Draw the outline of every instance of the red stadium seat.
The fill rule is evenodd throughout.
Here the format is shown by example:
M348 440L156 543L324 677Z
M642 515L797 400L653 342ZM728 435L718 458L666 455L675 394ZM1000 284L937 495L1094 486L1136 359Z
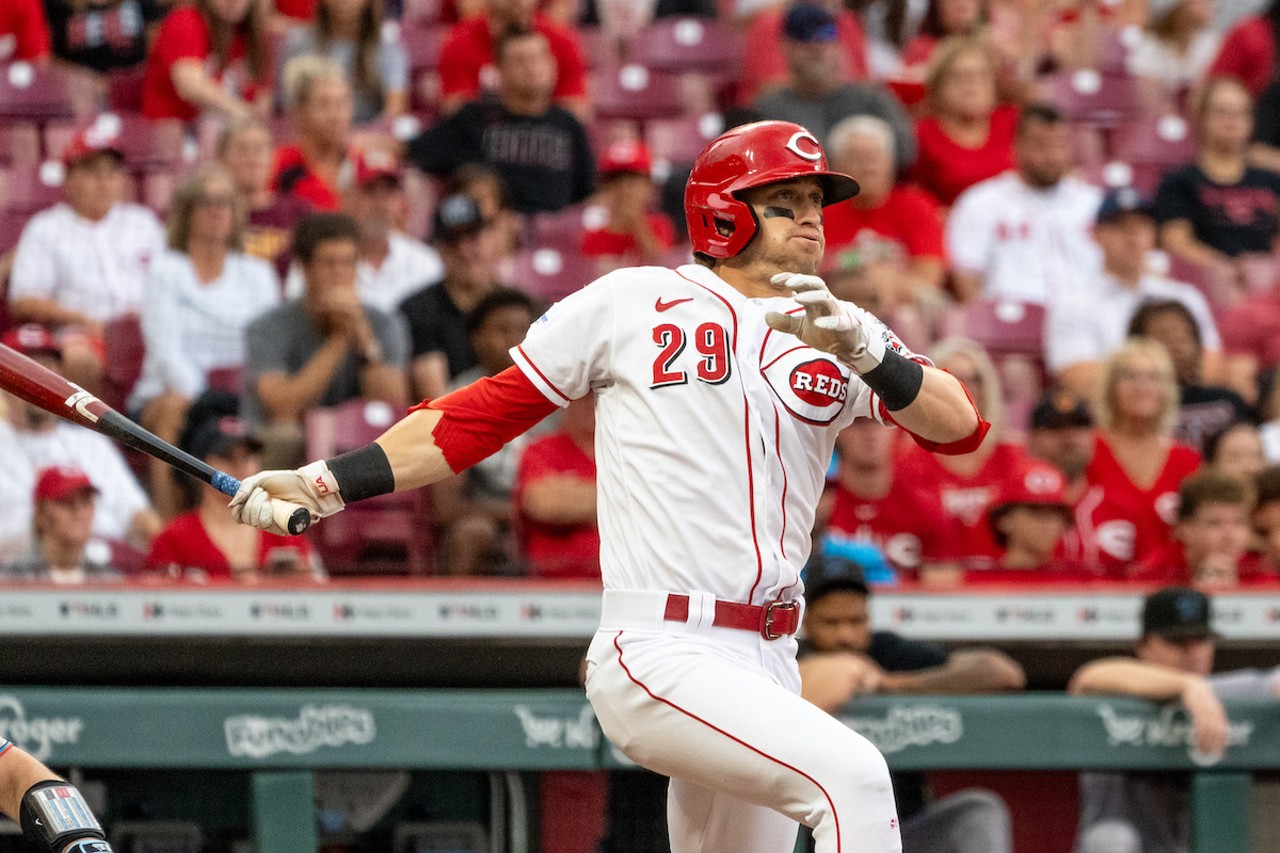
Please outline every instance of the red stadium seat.
M138 114L122 113L103 113L87 121L53 121L45 125L44 135L46 156L50 159L57 159L72 137L83 128L93 124L114 126L119 129L117 143L125 157L127 169L134 172L176 168L185 162L184 129L182 122L176 119L152 120Z
M599 27L577 27L577 32L588 70L606 66L616 65L622 60L621 47L616 41L608 39Z
M719 113L707 113L702 115L665 119L655 119L645 123L645 140L655 160L665 160L672 164L691 164L708 144L724 130L724 119Z
M1075 71L1064 71L1046 77L1041 82L1045 99L1062 111L1067 120L1074 123L1084 123L1101 127L1113 127L1125 120L1133 117L1139 102L1136 81L1131 77L1120 75L1104 75L1089 69Z
M437 0L402 0L402 20L405 24L424 25L434 24L439 20L441 1Z
M735 31L713 19L697 17L667 17L657 21L634 36L629 43L627 53L629 60L653 69L674 72L698 71L722 75L732 73L741 61L742 45L741 39Z
M554 249L565 254L576 253L580 248L584 232L592 227L599 227L607 215L601 206L583 204L573 206L560 211L536 214L528 219L529 239L526 244L537 249Z
M29 215L44 209L62 200L61 180L62 176L60 164L46 164L38 168L25 167L0 170L0 210L15 213Z
M1195 142L1187 121L1179 115L1166 115L1123 123L1113 130L1111 136L1111 152L1114 157L1136 166L1145 165L1161 167L1166 170L1189 163L1195 159Z
M1039 305L1006 300L983 299L964 307L960 317L961 333L982 345L992 357L1000 374L1003 385L1007 424L1013 434L1025 429L1031 411L1047 384L1047 375L1043 357L1043 344L1045 321L1045 309Z
M142 81L145 74L145 65L130 69L114 71L107 75L107 105L112 111L131 113L140 113L142 108Z
M591 88L596 117L602 119L631 119L640 121L679 116L685 111L679 75L655 70L635 63L593 71Z
M32 122L18 121L0 122L0 166L32 166L40 162L40 133L38 125Z
M313 528L312 541L319 551L330 574L427 574L432 564L433 536L423 489L380 496L357 503ZM399 410L380 401L353 400L336 407L315 409L306 414L305 425L307 458L325 458L366 445L383 432L400 416Z
M594 259L582 257L578 251L546 247L523 250L516 255L513 270L513 277L515 286L537 299L547 303L554 302L578 290L598 277L598 265Z
M84 114L91 108L85 101L83 89L74 82L72 76L53 66L37 67L25 62L16 62L0 67L0 118L21 118L38 120Z
M104 350L103 401L114 408L122 411L141 373L145 351L139 318L135 315L124 315L106 323L103 334Z
M410 77L410 107L416 113L435 114L440 100L440 80L437 72L441 48L449 28L445 26L406 23L401 32L401 39L408 58Z
M1110 75L1123 75L1128 73L1128 59L1130 54L1140 41L1142 36L1141 27L1131 25L1120 27L1105 27L1100 39L1101 46L1098 58L1098 71Z
M25 225L29 218L25 213L4 212L0 211L0 256L12 251L16 246Z

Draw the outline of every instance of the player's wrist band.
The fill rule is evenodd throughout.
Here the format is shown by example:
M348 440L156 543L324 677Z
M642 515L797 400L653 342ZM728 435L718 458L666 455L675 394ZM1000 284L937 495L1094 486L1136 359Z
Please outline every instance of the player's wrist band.
M24 837L44 853L62 853L68 845L73 845L71 849L104 853L110 853L111 849L101 828L80 792L66 781L48 780L32 785L22 797L19 818Z
M326 462L344 501L348 503L390 493L395 490L395 479L390 463L382 447L375 442L361 448L345 453Z
M917 397L923 382L923 368L919 363L903 357L891 349L886 349L879 365L872 370L861 374L861 379L875 392L879 395L887 410L891 412L898 411L911 404Z

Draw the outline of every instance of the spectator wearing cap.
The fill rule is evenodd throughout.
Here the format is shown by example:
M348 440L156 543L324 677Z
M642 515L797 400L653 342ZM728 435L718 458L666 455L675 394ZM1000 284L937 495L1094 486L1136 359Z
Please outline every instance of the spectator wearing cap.
M1032 411L1026 449L1033 458L1049 463L1064 476L1064 494L1068 503L1074 506L1083 495L1085 488L1085 472L1093 454L1094 444L1094 421L1088 406L1082 398L1063 391L1051 391L1040 400Z
M1070 128L1056 109L1043 105L1029 105L1020 112L1014 143L1016 168L973 185L959 196L947 220L946 239L948 254L954 267L954 282L958 298L965 301L981 297L1045 304L1058 295L1079 287L1080 271L1096 264L1097 248L1089 234L1102 198L1101 190L1069 174L1072 167Z
M443 277L406 299L400 306L400 313L408 323L411 346L411 387L415 395L430 400L444 395L452 379L476 366L477 360L467 329L467 318L483 298L499 287L500 235L472 196L458 193L443 198L436 210L433 237L444 264Z
M275 192L294 197L321 211L340 210L342 191L353 181L355 165L350 148L350 136L353 119L353 96L350 84L341 65L323 57L306 55L294 58L284 71L285 103L294 129L295 143L277 148L272 183Z
M499 234L500 253L503 259L502 270L509 279L515 255L520 247L523 219L513 206L513 199L505 178L500 170L488 162L474 161L462 165L449 175L441 197L461 193L471 196L477 203L483 216L493 224Z
M379 118L392 118L405 112L408 100L409 74L408 60L397 30L384 29L383 0L318 0L310 26L291 28L286 35L279 67L283 70L294 57L305 55L320 55L338 63L353 84L355 122L364 124Z
M247 365L240 413L266 446L267 467L292 467L302 452L301 424L306 411L316 406L335 406L352 399L380 400L398 406L408 399L404 375L409 342L401 319L360 302L357 286L360 227L347 215L317 212L300 221L293 238L294 253L303 271L305 286L303 295L257 318L247 329Z
M140 311L149 266L165 249L163 226L149 209L124 201L126 174L116 125L104 118L78 132L63 151L65 200L33 216L23 230L15 250L8 295L11 312L16 321L39 323L64 333L66 376L91 391L101 386L103 335L105 323Z
M556 84L555 61L546 36L538 30L510 30L496 40L494 50L498 79L497 97L471 101L415 138L408 146L408 159L425 173L444 178L466 163L482 160L495 166L502 174L512 194L514 209L523 214L555 211L585 200L595 190L594 160L584 126L575 115L552 101Z
M444 269L437 251L405 233L400 227L407 214L408 203L403 186L403 172L399 159L389 152L375 149L354 152L354 184L344 195L344 211L356 221L361 231L361 254L357 270L358 292L362 302L387 313L394 313L403 300L427 282L438 280ZM294 265L286 282L286 296L296 299L303 292L303 276L300 267Z
M985 648L962 648L949 651L886 631L872 630L868 589L860 566L847 560L815 559L804 569L805 607L804 632L799 654L802 696L833 715L862 694L989 694L1023 690L1026 679L1021 666L1002 652ZM998 795L970 788L933 801L922 772L895 772L891 776L900 820L903 853L930 853L943 849L957 853L1009 853L1013 850L1009 811Z
M1255 503L1255 493L1251 482L1214 471L1206 470L1184 480L1179 487L1177 517L1170 542L1161 550L1150 555L1137 567L1132 576L1136 580L1164 584L1189 584L1208 589L1232 589L1267 579L1261 568L1257 557L1249 552L1251 533L1250 517Z
M141 317L145 353L141 374L129 400L129 410L138 413L139 423L167 442L176 443L192 402L209 390L211 374L234 375L243 370L245 357L245 331L251 321L280 304L280 292L274 269L266 262L241 252L245 213L229 173L216 163L200 168L177 189L171 202L168 225L168 248L151 266ZM149 461L152 499L163 516L172 517L178 509L174 469L160 460Z
M583 255L598 258L614 267L662 263L667 258L675 242L675 230L671 221L665 214L655 210L658 189L652 181L652 158L646 146L638 140L616 141L608 146L599 163L600 188L599 197L605 212L605 220L596 227L588 226L583 235L581 249Z
M557 105L583 118L589 115L587 92L586 62L579 37L573 29L553 22L538 12L539 3L529 0L486 0L481 13L458 23L449 30L441 47L439 66L441 73L441 108L447 114L457 111L468 102L495 88L502 89L504 83L494 81L494 77L503 77L502 40L513 33L536 33L541 36L550 65L551 90L548 94Z
M231 117L253 114L265 115L271 105L271 55L266 22L266 4L247 0L197 0L193 3L174 6L161 23L148 55L142 86L142 114L150 119L177 118L189 123L205 112Z
M880 302L887 306L932 305L938 300L945 270L943 218L937 202L922 189L897 183L899 164L895 146L895 130L888 121L873 115L857 115L841 120L831 131L826 148L832 168L852 176L859 183L860 193L848 200L824 209L827 256L840 269L858 269L881 291Z
M523 451L538 434L536 427L533 434L522 434L485 459L461 473L430 485L434 522L439 526L439 559L441 572L460 575L509 574L518 563L514 534L514 507L512 498L517 467ZM499 287L482 298L466 319L472 346L478 360L477 366L456 376L449 384L450 391L485 377L493 376L514 364L509 351L521 343L540 310L528 295L513 289Z
M1222 756L1229 746L1229 724L1222 701L1239 698L1280 699L1280 668L1213 673L1217 635L1212 629L1210 599L1202 592L1185 586L1164 587L1145 598L1141 613L1141 634L1132 657L1111 657L1088 662L1074 673L1067 688L1072 695L1128 696L1163 703L1180 702L1191 720L1189 744L1193 757L1211 761ZM1190 848L1189 794L1190 780L1186 774L1087 772L1080 776L1080 830L1075 849L1081 853L1179 853Z
M307 539L302 537L287 537L239 525L226 510L226 497L210 486L187 478L189 501L194 507L173 519L154 540L146 560L147 568L172 578L200 582L236 581L250 582L266 577L304 580L321 578ZM246 478L260 469L262 444L251 435L243 421L233 417L212 416L195 425L185 443L188 452L215 468L238 478Z
M966 573L964 580L966 585L981 583L1050 583L1057 582L1086 583L1098 577L1081 564L1066 557L1066 536L1072 525L1074 515L1065 495L1066 480L1058 469L1046 463L1032 462L1017 477L1010 480L1005 491L991 507L988 518L995 540L1001 551L993 569Z
M1207 268L1210 275L1225 282L1228 291L1239 282L1238 259L1251 254L1272 254L1280 222L1280 174L1248 164L1254 129L1254 102L1244 85L1234 78L1216 78L1205 83L1195 104L1194 123L1197 148L1195 161L1165 174L1156 193L1155 210L1163 249L1183 260Z
M1222 342L1207 301L1194 286L1150 273L1148 261L1155 247L1156 233L1154 204L1134 188L1112 189L1105 195L1095 217L1092 235L1101 252L1101 268L1095 274L1080 276L1071 288L1048 304L1045 329L1046 365L1061 387L1087 398L1096 392L1103 361L1125 340L1130 320L1142 303L1154 300L1175 300L1185 305L1194 316L1210 374L1215 376L1220 368Z
M1154 339L1166 350L1172 360L1179 396L1173 435L1177 439L1198 449L1203 448L1207 438L1237 421L1252 420L1253 414L1249 406L1237 392L1227 387L1206 383L1204 379L1204 348L1197 319L1183 302L1174 300L1154 300L1142 304L1133 315L1128 328L1128 335Z
M112 553L108 543L93 541L94 517L98 491L83 470L69 466L54 466L38 471L33 492L33 547L30 553L0 568L0 581L50 583L62 585L120 581L124 576L109 563Z
M50 32L40 0L7 0L0 12L0 65L18 61L42 64L48 61L50 53Z
M258 118L241 118L228 123L219 135L216 152L217 159L231 174L239 200L246 212L244 235L244 252L272 263L282 280L289 268L289 241L293 228L310 209L308 204L295 196L278 193L273 186L273 178L275 150L270 129Z
M792 9L802 9L792 21L793 32L809 32L817 21L821 26L834 15L837 40L840 48L836 74L840 80L860 80L868 77L867 38L862 24L857 15L835 0L791 0L785 3L774 3L753 16L745 32L743 47L743 67L739 82L739 104L746 106L775 86L784 85L788 75L788 64L783 43L788 15Z
M870 418L859 419L839 433L836 440L838 466L835 479L829 484L830 510L821 534L821 552L824 556L851 558L863 566L869 582L887 586L901 581L927 580L938 565L960 556L961 547L953 520L945 514L938 490L925 483L895 474L893 445L897 432Z
M754 102L754 108L763 118L789 121L805 127L829 150L829 131L843 118L859 115L872 115L883 119L893 127L894 150L893 159L901 170L914 164L916 153L914 129L902 105L888 89L874 81L854 81L840 74L842 54L835 14L822 5L798 3L786 11L783 21L781 45L787 68L787 77L783 83L761 94Z

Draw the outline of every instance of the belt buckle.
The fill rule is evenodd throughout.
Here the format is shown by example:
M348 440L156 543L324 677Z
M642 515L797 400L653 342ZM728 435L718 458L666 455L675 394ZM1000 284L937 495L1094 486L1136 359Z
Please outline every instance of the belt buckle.
M761 621L760 633L767 640L775 640L787 635L784 633L774 633L773 626L775 616L774 609L784 609L790 612L798 610L798 605L793 601L787 601L777 600L765 606Z

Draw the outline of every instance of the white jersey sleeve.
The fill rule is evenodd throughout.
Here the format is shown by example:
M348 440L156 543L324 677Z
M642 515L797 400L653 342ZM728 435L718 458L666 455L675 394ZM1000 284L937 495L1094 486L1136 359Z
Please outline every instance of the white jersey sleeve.
M562 407L586 394L594 388L610 384L609 361L615 337L615 290L618 284L611 273L553 305L531 327L524 341L510 351L515 363L531 382L551 401Z

